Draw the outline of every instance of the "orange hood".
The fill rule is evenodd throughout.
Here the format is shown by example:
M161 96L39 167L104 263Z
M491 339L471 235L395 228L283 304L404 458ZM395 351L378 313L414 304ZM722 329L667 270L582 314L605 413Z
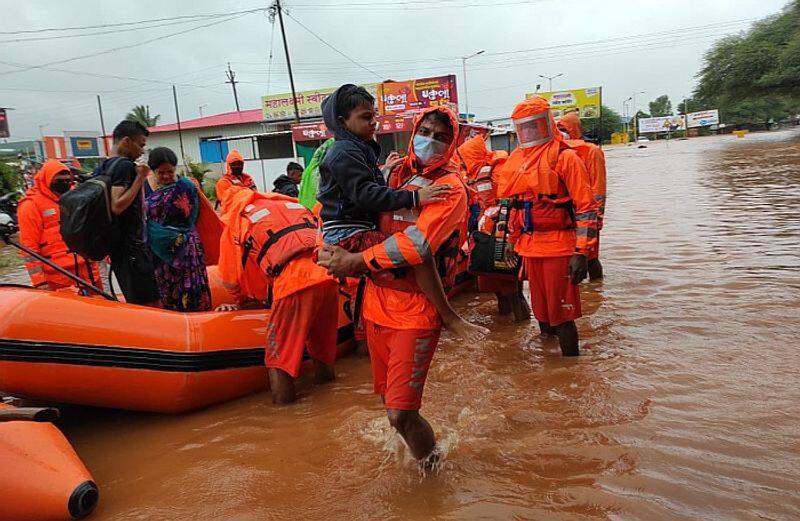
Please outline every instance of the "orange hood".
M457 117L448 107L429 107L417 115L415 119L409 145L409 152L400 168L400 177L399 179L401 183L413 175L418 175L427 176L439 170L443 170L453 172L458 172L458 166L456 163L456 146L459 129L459 125ZM413 140L423 119L429 114L436 111L439 111L445 114L449 119L452 126L454 135L453 140L441 159L430 165L422 167L419 160L414 152L413 145Z
M571 139L581 139L583 134L580 118L576 112L570 112L562 117L558 123L558 127L568 133Z
M466 169L468 179L474 179L477 175L482 167L492 160L492 153L488 151L484 136L479 134L466 141L459 147L457 151Z
M500 168L497 173L498 189L498 197L508 197L528 193L553 194L557 189L557 179L555 173L555 168L563 141L563 137L558 130L554 118L549 115L553 139L543 144L525 148L518 146ZM549 103L541 97L533 97L522 102L517 105L511 115L512 119L516 120L540 114L550 109Z
M232 149L229 153L226 158L226 168L225 175L233 175L230 167L231 163L236 162L240 162L244 163L244 159L240 152L236 149Z
M50 188L51 183L56 174L65 171L70 172L70 178L72 178L71 172L68 167L58 160L52 159L45 161L40 170L35 174L34 181L34 186L26 192L26 197L32 196L38 193L56 201L59 199L59 196L52 192Z

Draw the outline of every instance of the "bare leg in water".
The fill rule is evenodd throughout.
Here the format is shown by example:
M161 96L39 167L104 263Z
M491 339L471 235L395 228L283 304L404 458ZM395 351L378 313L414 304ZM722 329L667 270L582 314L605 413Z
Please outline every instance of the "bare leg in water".
M445 293L441 279L436 268L435 259L429 258L422 265L418 265L413 268L415 278L418 285L425 295L434 305L441 317L445 328L451 331L464 340L470 342L480 341L489 332L487 328L471 323L460 316L452 307Z
M268 368L270 389L272 393L273 403L278 404L288 404L296 401L296 395L294 383L292 377L284 371L276 368Z
M329 366L318 360L314 359L313 361L314 367L314 380L313 380L315 384L322 384L333 381L335 378L335 372L333 367Z
M597 259L590 259L588 262L588 275L590 280L597 280L603 278L603 268L601 262Z
M429 467L435 464L438 459L434 450L435 446L435 436L432 428L428 422L420 415L418 410L407 410L387 409L387 414L390 425L398 431L410 449L413 456L425 467Z
M553 327L557 336L558 336L560 346L563 356L579 356L579 343L577 327L574 321L568 321Z

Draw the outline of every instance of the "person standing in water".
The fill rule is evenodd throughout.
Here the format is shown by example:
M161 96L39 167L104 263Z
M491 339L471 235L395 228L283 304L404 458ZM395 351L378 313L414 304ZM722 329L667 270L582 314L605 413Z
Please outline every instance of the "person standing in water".
M539 323L542 335L557 335L563 356L575 356L579 355L578 334L575 319L582 317L579 284L587 275L587 257L597 244L597 204L587 181L588 175L583 162L564 140L551 114L549 102L539 97L534 97L517 104L511 116L516 128L519 145L498 171L498 197L515 197L515 217L510 224L515 251L523 258L523 270L529 281L534 314Z
M459 127L455 114L447 108L435 107L422 113L416 120L408 155L390 175L389 186L397 189L414 190L432 186L448 186L447 196L413 210L402 208L382 216L379 231L389 236L385 240L360 252L349 252L334 245L326 245L319 254L319 264L326 267L333 276L344 277L366 272L371 274L366 286L363 313L372 369L374 392L382 397L389 422L398 431L421 466L428 468L438 461L435 436L430 424L420 413L424 386L442 328L442 319L430 297L409 274L409 267L419 266L463 244L466 237L467 195L455 160L456 136Z

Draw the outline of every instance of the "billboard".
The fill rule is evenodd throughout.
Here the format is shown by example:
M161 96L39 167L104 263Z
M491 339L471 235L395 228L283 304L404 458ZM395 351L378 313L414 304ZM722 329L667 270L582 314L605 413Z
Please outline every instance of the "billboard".
M270 121L294 119L294 106L291 93L270 95L262 97L262 108L264 120ZM325 88L298 92L296 94L299 117L319 117L322 115L321 108L321 103L325 98L336 90L336 88ZM364 84L363 87L374 96L378 98L378 84Z
M328 130L324 122L297 123L291 127L293 140L296 142L302 142L318 140L325 140L332 136ZM377 134L386 134L400 132L410 132L413 127L414 115L405 115L393 116L379 116L377 119Z
M451 75L396 82L390 81L379 84L367 84L361 85L376 98L379 116L398 116L419 111L428 107L445 105L457 111L456 77ZM294 119L294 109L291 93L262 96L262 109L264 120L269 121ZM321 103L325 98L336 90L334 87L297 92L298 111L300 117L321 117Z
M101 151L101 137L99 133L95 132L64 132L64 137L66 141L66 152L68 157L75 157L79 158L90 157L96 157L104 155Z
M691 128L714 125L718 125L720 123L719 118L719 113L717 109L709 110L690 113L687 114L687 127Z
M0 138L6 138L10 137L10 133L6 109L2 108L4 109L0 109Z
M590 88L585 88L548 92L530 93L525 95L527 100L537 95L549 101L552 113L555 118L560 118L566 111L577 109L581 118L590 119L599 118L601 109L601 87L594 87Z
M686 129L684 116L680 115L678 116L671 116L647 118L640 118L638 121L638 133L648 133L674 131Z
M396 82L392 81L381 83L379 87L378 107L380 115L399 115L422 110L434 106L448 106L457 105L456 77L452 75L442 76Z

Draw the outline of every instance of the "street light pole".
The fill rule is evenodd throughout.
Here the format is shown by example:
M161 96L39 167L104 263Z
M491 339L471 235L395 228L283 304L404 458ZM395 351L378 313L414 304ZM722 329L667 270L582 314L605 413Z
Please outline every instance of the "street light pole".
M559 74L552 76L539 75L540 78L547 79L549 83L549 92L553 92L552 87L552 83L553 79L563 76L563 73L559 73Z
M633 106L632 110L634 115L633 117L634 121L634 142L638 141L638 116L637 118L638 112L636 102L636 98L637 94L645 94L644 90L633 93L631 97L633 101Z
M468 89L467 82L466 61L481 54L483 54L486 50L481 50L473 54L462 58L462 64L464 84L465 111L465 119L469 121Z

